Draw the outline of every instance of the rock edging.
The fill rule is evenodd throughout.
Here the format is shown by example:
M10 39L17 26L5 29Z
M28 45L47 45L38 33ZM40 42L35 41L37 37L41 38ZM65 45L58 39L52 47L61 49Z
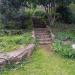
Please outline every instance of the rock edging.
M34 48L35 44L30 44L26 47L23 47L11 52L3 53L1 51L0 56L0 68L4 67L6 64L12 63L16 63L16 64L20 62L24 57L30 57Z

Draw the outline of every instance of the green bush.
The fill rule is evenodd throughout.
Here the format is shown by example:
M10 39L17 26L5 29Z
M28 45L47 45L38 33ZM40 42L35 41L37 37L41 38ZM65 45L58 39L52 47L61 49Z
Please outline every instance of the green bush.
M58 39L62 41L67 38L71 41L75 41L75 32L73 31L68 31L66 32L62 31L64 32L59 32L54 35L56 35L56 39Z
M69 6L70 9L72 13L71 19L72 23L75 23L75 4L73 3L72 2Z
M56 9L56 12L60 14L61 17L58 19L62 22L67 23L72 23L71 17L72 19L72 13L69 7L68 7L61 5Z
M30 11L24 11L26 10L23 11L19 12L21 11L17 12L16 13L16 14L11 17L10 18L7 23L7 24L4 25L3 21L4 23L4 20L3 20L1 25L1 17L0 20L0 28L11 29L31 29L32 27L32 19L31 21L32 12Z
M33 15L39 17L45 17L46 15L45 11L37 10L36 10Z
M8 35L0 36L0 51L4 52L8 52L14 50L16 49L14 48L19 48L19 46L26 45L27 45L33 42L31 35L31 33L29 32L24 33L26 34L19 35L15 35L9 36L11 35L6 36Z
M58 40L55 40L53 44L52 43L53 49L54 51L59 54L65 57L71 58L75 58L75 50L70 46L72 45L65 45L61 42L63 41Z
M71 18L70 16L71 19L71 21L74 25L75 23L75 14L72 13Z
M53 46L53 50L59 54L69 58L74 58L75 57L75 50L72 48L72 43L75 42L75 32L69 30L69 31L66 31L66 32L63 31L63 32L58 32L56 33L56 38L52 45ZM64 44L64 42L66 41L67 44ZM69 42L67 42L68 40ZM64 41L64 40L66 40Z

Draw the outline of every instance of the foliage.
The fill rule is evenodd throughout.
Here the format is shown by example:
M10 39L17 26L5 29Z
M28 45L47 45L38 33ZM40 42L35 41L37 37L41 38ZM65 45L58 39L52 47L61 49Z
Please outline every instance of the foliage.
M25 24L25 22L27 19L28 15L25 15L25 13L23 13L22 9L23 11L26 6L27 8L27 5L25 1L26 0L14 0L16 1L10 0L1 0L0 7L0 12L2 16L1 19L2 19L2 23L5 25L2 27L7 28L12 28L13 30L13 25L14 25L16 29L16 27L22 28L26 28L24 22ZM9 22L15 23L13 24L9 24ZM18 25L19 26L17 26L17 25Z
M74 25L75 23L75 14L72 14L71 21Z
M53 50L63 56L70 58L75 58L75 50L70 46L72 45L65 45L61 42L63 41L57 40L55 40L53 44Z
M72 23L72 19L71 21L72 16L71 9L70 11L69 7L62 6L60 5L56 10L56 12L60 14L61 17L59 19L66 23Z
M37 5L42 5L44 8L49 18L50 18L50 12L51 6L54 10L55 9L55 5L61 6L60 5L60 4L64 4L64 6L68 6L70 3L74 1L75 0L65 0L67 1L63 0L52 0L54 1L50 0L14 0L16 1L10 0L1 0L0 3L0 12L2 16L2 21L4 25L3 27L7 27L9 23L9 21L13 21L11 20L15 21L16 25L15 23L15 26L19 24L21 27L21 25L24 26L24 20L26 20L26 15L25 15L22 13L20 13L20 10L24 10L25 7L30 8L34 7L34 9L35 9ZM12 23L11 25L13 25ZM8 28L10 28L9 26Z
M71 2L75 2L75 0L34 0L36 1L32 0L31 1L33 2L37 5L43 6L45 10L48 17L48 22L49 20L50 25L53 24L54 24L56 11L57 7L58 7L62 10L60 15L62 16L62 20L64 20L64 22L71 23L72 23L71 17L72 17L70 10L67 8L71 3ZM61 7L62 6L64 7ZM64 10L63 11L63 9L64 9Z
M11 35L13 36L10 35L6 36L8 35L0 36L0 53L2 51L6 52L7 51L11 51L17 48L22 45L26 45L32 42L32 38L30 32L26 32L25 34L19 35Z
M73 3L72 2L69 6L70 10L72 11L72 15L71 19L72 23L75 23L75 4Z
M43 19L46 15L47 14L43 11L39 10L35 10L34 14L32 15L39 17L43 17Z
M18 29L25 29L31 24L30 19L30 13L26 12L23 14L17 14L14 18L15 23L14 30L15 28ZM30 23L30 24L29 25L29 23Z
M8 18L13 17L11 16L16 14L15 13L18 9L20 7L18 2L17 1L17 0L14 1L10 0L11 1L7 0L8 1L4 0L1 0L0 9L0 13L5 17L6 16Z
M56 38L53 43L52 46L53 46L53 50L59 54L66 57L71 58L75 58L75 49L72 48L72 43L74 43L75 41L75 35L73 31L67 31L65 32L57 32L56 34ZM68 43L66 44L64 44L64 42ZM69 42L67 42L68 39ZM66 41L64 41L65 39Z
M75 40L75 32L73 31L67 30L69 31L64 32L66 31L58 32L54 35L56 35L56 39L58 39L62 41L67 38L69 38L69 40L74 42Z

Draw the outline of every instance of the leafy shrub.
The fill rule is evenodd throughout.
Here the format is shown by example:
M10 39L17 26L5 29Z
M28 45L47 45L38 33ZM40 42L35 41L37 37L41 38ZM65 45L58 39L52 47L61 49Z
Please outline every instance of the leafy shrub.
M59 40L55 40L53 44L52 43L53 49L54 51L65 57L71 58L75 58L75 50L73 49L72 49L71 45L65 45Z
M31 39L32 41L31 35L27 33L28 34L23 34L23 35L19 37L21 38L16 39L15 43L18 44L27 44L31 43Z
M71 19L72 23L75 23L75 4L73 3L72 2L69 6L70 10L71 8L72 15Z
M54 35L56 35L56 39L58 39L62 41L63 40L67 38L71 41L75 41L75 32L71 31L66 32L62 31L64 32L59 32Z
M31 24L32 26L31 17L31 13L29 11L21 12L23 11L19 12L21 11L17 12L13 15L11 17L10 16L8 21L6 20L4 19L2 20L3 26L0 26L6 29L23 29L32 28ZM7 21L7 24L3 24L6 22L4 21ZM1 17L1 19L2 19L2 18ZM6 17L6 19L7 19L7 18ZM1 25L2 25L2 24L1 23Z
M27 45L32 42L33 42L32 39L30 32L27 32L27 33L20 35L6 36L7 35L1 36L0 37L0 51L8 51L15 50L15 48L17 48L22 45Z
M72 47L72 43L75 42L75 32L68 30L70 31L63 32L65 31L61 32L57 32L56 34L56 38L52 45L53 46L53 50L59 54L66 57L70 58L74 58L75 56L75 51ZM67 44L65 44L66 41ZM64 42L64 40L65 40L65 41Z
M75 23L75 14L72 13L71 17L71 21L74 25Z
M60 16L61 16L59 20L64 22L67 23L72 23L71 17L72 19L72 14L70 8L62 5L60 5L56 10L56 12L60 14Z
M46 13L45 12L40 10L36 10L33 15L36 16L41 17L45 17L46 15Z

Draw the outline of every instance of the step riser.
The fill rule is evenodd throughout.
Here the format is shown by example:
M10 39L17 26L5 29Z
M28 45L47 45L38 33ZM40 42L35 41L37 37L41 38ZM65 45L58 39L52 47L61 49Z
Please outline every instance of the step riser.
M38 42L39 40L39 44L50 44L51 43L51 39L48 33L48 32L47 28L38 28L34 30L35 32L35 36L37 39Z
M51 44L51 42L39 42L39 44L43 45L47 44Z
M44 36L37 37L36 35L36 38L41 39L43 39L50 38L46 36L42 37Z
M42 35L40 36L41 35L36 35L36 37L49 37L51 36L47 34L46 35Z
M44 38L40 39L37 39L41 41L42 40L52 40L49 38Z
M35 35L37 35L42 36L40 35L44 36L42 35L48 35L48 33L35 33Z
M47 31L35 31L35 33L47 33Z

